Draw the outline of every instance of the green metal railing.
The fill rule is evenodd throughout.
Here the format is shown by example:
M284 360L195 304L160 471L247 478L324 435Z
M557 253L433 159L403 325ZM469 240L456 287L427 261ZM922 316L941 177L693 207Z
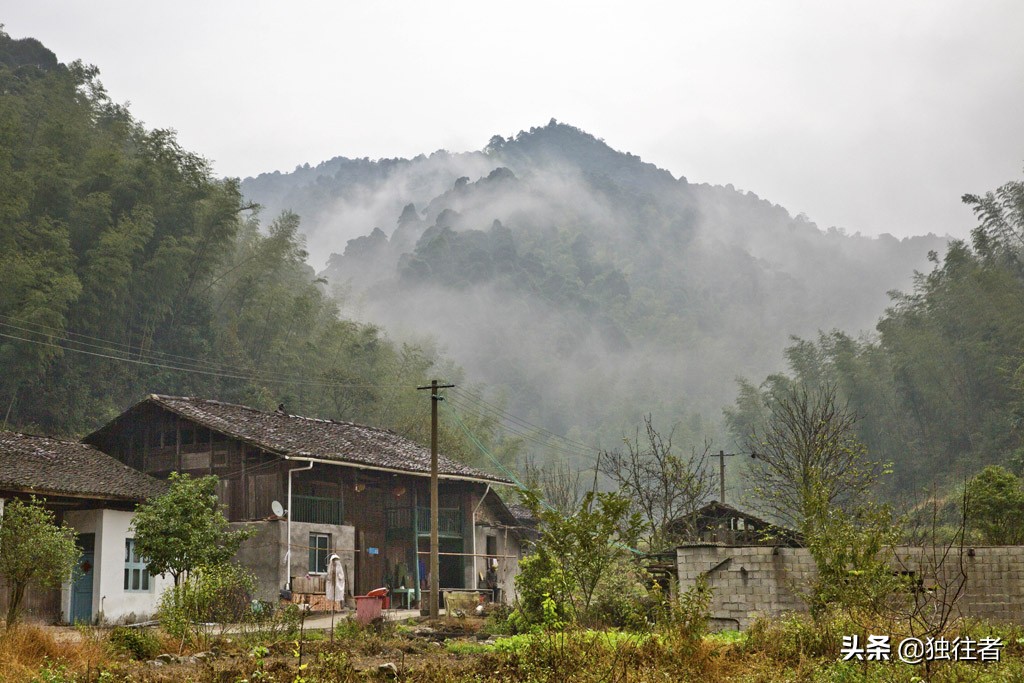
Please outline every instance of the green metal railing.
M330 524L339 525L343 523L344 515L344 508L343 501L338 498L329 498L309 496L300 496L292 495L292 520L296 522L303 522L321 524Z
M395 538L412 533L414 512L413 506L386 508L386 530L388 538ZM438 532L440 537L461 538L463 534L463 523L461 510L457 508L439 508ZM430 535L430 507L417 506L415 510L416 525L418 535Z

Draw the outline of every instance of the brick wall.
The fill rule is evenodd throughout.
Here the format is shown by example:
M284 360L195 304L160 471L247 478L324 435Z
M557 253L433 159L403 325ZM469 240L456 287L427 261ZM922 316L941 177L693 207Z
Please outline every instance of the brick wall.
M719 628L747 628L757 616L807 611L803 598L815 574L814 562L807 549L755 546L694 545L677 548L680 589L684 591L691 587L699 576L705 575L714 592L711 605L712 625ZM959 549L897 546L889 559L895 571L912 572L926 590L923 595L942 594L945 587L956 585L962 570L968 579L955 605L959 614L996 621L1024 623L1024 546L1004 546L965 548L961 558Z

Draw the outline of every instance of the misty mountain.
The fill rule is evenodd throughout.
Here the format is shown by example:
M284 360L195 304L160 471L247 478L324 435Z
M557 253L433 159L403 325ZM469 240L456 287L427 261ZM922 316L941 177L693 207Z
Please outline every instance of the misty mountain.
M322 273L348 315L382 325L400 339L435 338L472 381L507 399L509 410L547 428L585 442L612 445L647 412L667 425L682 422L680 437L688 442L717 434L721 408L735 398L737 377L760 377L783 368L783 351L791 335L814 335L818 329L871 330L889 302L887 291L909 287L914 270L926 267L928 251L944 249L945 239L931 235L900 240L888 235L871 238L833 228L826 230L751 192L691 182L613 148L582 130L554 121L507 138L495 135L481 151L455 154L443 151L408 159L335 159L244 180L243 195L265 206L267 217L289 209L300 214L312 260L327 264Z

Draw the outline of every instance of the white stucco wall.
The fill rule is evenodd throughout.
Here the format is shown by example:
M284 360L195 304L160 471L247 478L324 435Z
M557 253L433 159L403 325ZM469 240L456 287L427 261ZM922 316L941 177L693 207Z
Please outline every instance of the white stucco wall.
M518 562L520 554L520 545L514 533L502 526L478 519L475 527L477 556L473 562L475 569L473 586L477 587L480 572L486 576L487 564L487 558L483 556L486 552L487 536L494 536L496 540L496 548L498 563L498 580L501 591L501 601L510 604L515 600L516 594L514 580L519 571Z
M65 521L80 533L95 533L92 616L95 621L101 614L105 622L135 621L146 620L154 614L162 591L174 583L169 576L151 576L149 591L124 591L125 545L126 539L135 537L129 528L133 517L132 511L102 510L70 511L65 514ZM71 606L71 586L69 582L62 590L62 620L67 620Z

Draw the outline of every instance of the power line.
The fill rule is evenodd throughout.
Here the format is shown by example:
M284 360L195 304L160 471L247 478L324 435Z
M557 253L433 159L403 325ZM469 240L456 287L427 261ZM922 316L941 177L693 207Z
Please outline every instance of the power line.
M492 412L500 415L511 421L518 423L522 426L546 433L579 448L586 450L593 450L592 446L568 438L539 425L534 424L523 418L513 415L501 407L488 401L478 394L467 390L459 389L455 389L459 393L464 394L466 399L471 399L484 405Z
M408 388L409 385L389 385L361 384L303 380L280 373L262 371L257 374L253 373L248 367L182 356L155 350L147 349L134 345L68 331L64 332L49 326L0 315L1 317L65 334L58 341L99 350L108 354L120 354L118 358L132 362L136 359L124 357L134 354L140 359L150 358L151 363L163 367L172 367L180 370L193 369L199 371L219 373L228 376L232 373L244 374L245 378L257 377L262 380L335 387L368 388ZM47 333L0 321L0 326L42 336ZM69 338L69 335L101 342L103 344L94 344ZM78 350L64 345L60 348L73 351ZM44 343L37 340L25 340L35 343Z
M484 455L521 488L528 488L518 479L516 475L499 461L479 440L471 431L453 408L449 407L451 405L465 409L464 405L460 405L449 398L445 402L445 406L449 413L474 444ZM574 474L581 474L584 470L574 470L567 465L570 472Z
M0 321L0 326L40 335L48 333L39 330L48 330L59 334L47 336L60 336L67 341L89 347L102 349L110 351L119 348L124 349L123 353L135 353L141 356L146 355L163 357L187 364L199 364L217 367L216 363L197 358L183 356L131 344L89 335L0 314L0 318L31 326L38 329L27 328ZM70 338L75 337L100 342L102 344L92 344ZM243 367L227 364L220 364L220 368L238 369Z
M571 458L586 457L592 457L594 451L586 452L568 447L556 442L552 442L552 439L534 433L517 430L514 425L502 424L501 428L506 432L536 446L550 451L554 451ZM468 413L474 412L479 406L461 401L455 398L449 398L450 403Z
M524 418L513 415L504 409L486 400L478 394L465 390L455 389L457 393L464 394L463 398L482 404L482 409L505 419L522 427L546 434L573 447L586 453L591 453L597 450L594 446L570 439L553 431L530 422Z
M148 350L128 344L123 344L115 342L106 342L102 344L95 344L64 336L57 339L58 341L83 347L94 349L112 354L122 354L118 357L135 355L140 359L148 357L153 360L162 360L183 368L191 368L207 370L234 371L238 366L225 365L220 366L215 363L198 359L188 359L184 357L153 350ZM58 336L44 332L0 321L0 327L36 335L44 335L48 338L54 338ZM75 335L93 339L100 339L81 335ZM61 347L70 350L76 349L68 347ZM67 332L69 336L77 333Z
M328 388L409 388L414 385L384 385L367 383L363 384L309 380L292 377L280 377L258 374L240 374L196 367L191 367L183 363L173 365L137 358L132 358L67 346L57 343L23 337L0 332L0 337L86 355L117 361L181 372L192 373L218 377L225 379L234 379L257 382L271 382ZM69 342L66 338L57 341ZM113 352L118 352L112 349L104 349Z

